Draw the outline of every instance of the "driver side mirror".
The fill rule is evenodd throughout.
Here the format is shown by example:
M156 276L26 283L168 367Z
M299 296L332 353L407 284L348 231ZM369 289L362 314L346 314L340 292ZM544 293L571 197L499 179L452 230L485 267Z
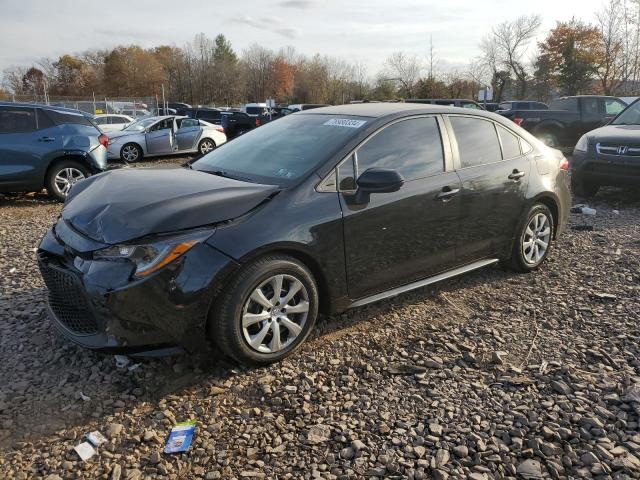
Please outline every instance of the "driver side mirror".
M404 182L404 178L396 170L380 168L370 168L361 174L356 181L357 187L354 199L356 203L368 203L370 200L370 194L375 193L390 193L399 191Z

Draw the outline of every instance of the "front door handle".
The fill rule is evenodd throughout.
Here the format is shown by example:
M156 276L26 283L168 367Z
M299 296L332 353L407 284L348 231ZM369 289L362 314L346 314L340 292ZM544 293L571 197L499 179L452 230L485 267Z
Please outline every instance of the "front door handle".
M507 177L511 180L518 180L525 176L525 172L517 171L519 170L515 170Z
M448 186L444 186L446 187L443 187L441 192L437 194L436 199L445 200L445 201L451 198L459 193L460 189L458 188L452 188Z
M42 142L51 142L55 141L55 137L51 137L46 136L39 138L39 141Z

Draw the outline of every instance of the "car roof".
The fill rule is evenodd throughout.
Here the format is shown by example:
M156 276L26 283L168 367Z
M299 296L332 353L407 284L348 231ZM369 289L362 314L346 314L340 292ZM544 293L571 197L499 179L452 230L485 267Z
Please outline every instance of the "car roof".
M403 114L420 114L429 113L434 114L461 113L496 118L488 112L481 110L467 109L442 105L411 103L363 103L361 104L350 104L335 106L324 107L297 112L293 115L346 115L379 118L387 116L397 116Z
M66 107L50 105L34 103L18 102L0 102L0 106L13 107L19 107L40 108L64 112L75 113L87 113L76 109Z

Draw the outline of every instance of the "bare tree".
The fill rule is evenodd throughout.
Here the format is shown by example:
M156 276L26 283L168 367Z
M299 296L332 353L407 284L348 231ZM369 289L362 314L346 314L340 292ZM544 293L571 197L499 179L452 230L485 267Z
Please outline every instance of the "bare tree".
M626 57L624 48L625 36L625 23L624 12L620 0L610 0L596 15L596 16L602 39L602 51L600 52L601 62L598 69L598 74L601 84L602 92L606 95L611 95L617 90L627 69L625 58Z
M401 94L407 98L413 97L416 84L420 77L421 66L416 56L407 54L401 51L399 51L390 55L385 62L385 74L392 80L399 82L401 89Z
M542 20L540 15L531 15L518 17L515 21L502 23L492 29L492 33L483 39L481 46L484 58L491 67L494 74L499 80L504 81L504 75L499 72L507 72L509 76L514 75L516 83L516 93L519 98L524 98L527 89L528 75L525 58L529 44L541 26Z

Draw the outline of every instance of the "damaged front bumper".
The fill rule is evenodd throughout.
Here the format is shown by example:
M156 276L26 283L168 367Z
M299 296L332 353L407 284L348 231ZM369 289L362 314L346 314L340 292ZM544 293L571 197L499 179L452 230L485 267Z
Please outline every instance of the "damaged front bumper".
M133 277L134 266L127 262L95 260L91 252L107 247L76 232L61 220L44 237L38 250L38 264L49 293L49 314L56 328L69 339L87 348L113 353L137 354L158 352L177 346L193 351L202 351L208 348L206 327L209 310L226 277L239 266L235 261L206 243L201 243L148 278L138 279Z

